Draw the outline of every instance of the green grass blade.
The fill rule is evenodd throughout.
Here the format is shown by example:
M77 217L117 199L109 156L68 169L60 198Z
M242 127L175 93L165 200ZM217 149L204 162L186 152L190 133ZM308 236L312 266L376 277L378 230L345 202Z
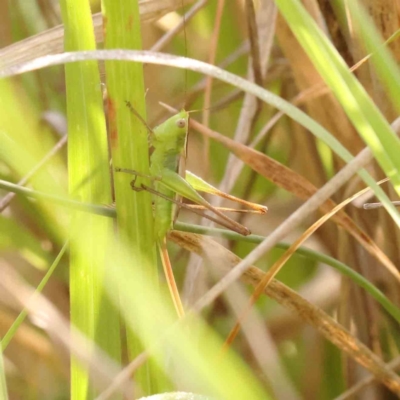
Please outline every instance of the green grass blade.
M111 203L111 190L108 163L107 137L102 97L100 77L97 62L91 62L65 66L66 78L68 126L69 141L68 145L69 189L71 195L85 201L106 204ZM72 215L71 225L70 276L70 288L71 322L92 340L98 344L117 361L120 357L120 346L118 317L104 292L103 277L105 266L105 245L109 239L112 223L104 218L77 212ZM63 0L61 3L62 15L65 26L65 49L69 50L96 49L89 1L75 0ZM71 364L71 398L77 400L93 398L95 394L90 384L88 370L72 357ZM89 227L87 236L77 242L76 235L83 226Z
M109 61L105 63L107 79L108 108L110 140L112 153L113 166L136 170L148 175L149 171L148 143L147 139L148 133L146 128L143 124L131 111L127 105L128 101L142 117L146 119L145 93L143 73L143 65L134 63ZM137 193L132 190L130 184L132 177L123 173L115 173L114 177L115 197L119 235L131 250L132 260L132 267L134 271L143 269L148 272L151 281L155 286L158 280L157 257L154 238L153 219L150 194L146 192ZM139 11L138 2L134 0L103 0L102 5L105 24L106 28L104 45L105 49L142 49ZM135 377L146 395L162 389L156 387L156 378L152 368L146 364ZM138 332L128 329L127 335L129 355L130 359L133 359L144 350L137 337ZM126 304L128 310L131 305Z
M145 62L155 64L185 68L208 75L232 85L240 89L257 97L264 102L275 107L290 117L310 131L315 136L323 141L337 154L345 161L349 162L353 157L349 151L328 131L322 126L298 108L276 95L238 76L216 67L196 60L150 52L138 51L128 51L124 52L119 50L113 52L105 51L72 53L46 57L35 61L35 63L26 63L18 67L14 67L8 70L0 70L0 77L5 77L45 67L46 66L91 59L108 60L128 60L138 62ZM358 173L371 189L382 203L397 225L400 227L400 215L388 198L385 193L374 180L365 170L358 171Z

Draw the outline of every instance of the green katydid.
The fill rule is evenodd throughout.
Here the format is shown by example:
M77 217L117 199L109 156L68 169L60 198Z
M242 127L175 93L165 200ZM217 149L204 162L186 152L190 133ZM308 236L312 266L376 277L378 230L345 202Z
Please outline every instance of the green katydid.
M217 217L205 216L222 225L241 234L246 235L251 234L249 229L223 214L221 210L230 211L235 210L215 208L200 195L195 189L219 195L246 205L254 212L261 213L267 213L267 207L246 201L223 193L187 170L182 177L178 172L180 158L185 157L189 118L189 112L183 110L178 113L153 130L149 130L149 143L154 149L150 159L150 177L138 172L121 168L115 168L116 172L127 172L136 176L131 185L134 190L147 190L154 194L154 209L155 239L158 244L165 274L177 313L180 317L184 315L184 310L174 278L166 246L166 239L168 232L172 229L176 217L177 205L195 210L200 207L212 211ZM137 187L135 183L138 176L146 177L152 181L152 187L143 186ZM186 205L174 199L176 195L184 197L194 202L194 205ZM127 105L136 116L142 119L127 101Z
M154 214L155 236L160 252L161 259L169 288L178 316L182 317L184 313L183 307L175 281L167 250L166 241L167 234L173 227L179 207L187 207L198 213L196 209L199 206L211 211L219 218L204 215L208 218L226 227L244 235L250 234L250 230L223 214L220 209L212 207L196 190L212 193L237 201L260 213L266 213L267 207L257 205L222 193L204 181L187 171L179 165L180 159L186 157L186 148L188 129L189 113L183 110L163 123L152 131L143 120L140 115L136 113L132 106L127 101L127 105L136 116L142 121L149 131L149 143L154 149L150 159L150 172L151 176L147 177L152 181L152 188L142 186L138 188L135 184L136 178L132 182L132 188L136 190L145 189L155 194L154 201ZM196 204L188 206L176 200L176 195L187 198ZM120 169L116 170L132 173L137 176L144 176L136 172ZM185 14L182 21L185 28ZM185 45L186 47L186 32L184 31Z

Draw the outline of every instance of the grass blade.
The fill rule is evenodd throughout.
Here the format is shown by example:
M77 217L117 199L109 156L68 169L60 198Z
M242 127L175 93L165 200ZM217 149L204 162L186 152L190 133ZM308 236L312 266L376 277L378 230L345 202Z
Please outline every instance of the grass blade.
M99 72L97 63L91 61L84 63L65 66L67 97L68 133L69 137L68 150L69 180L69 191L72 196L84 201L106 204L111 203L111 191L108 161L107 138ZM108 241L112 223L103 218L77 212L72 215L71 228L70 272L70 294L71 322L92 340L98 344L115 359L120 360L119 326L118 317L104 292L103 274L105 267L105 245ZM60 2L65 28L65 48L69 50L96 49L89 2L79 0L65 1ZM89 371L73 357L71 363L71 399L92 399L95 393L89 382ZM91 227L83 240L75 240L75 236L82 226Z
M109 129L113 166L131 169L149 175L149 162L148 153L147 130L141 120L132 113L127 104L131 104L137 113L145 120L146 112L143 68L142 64L122 62L108 61L105 63L107 79L107 104L109 120ZM157 256L154 238L153 217L151 205L151 195L146 192L137 193L131 189L130 182L133 177L122 173L114 173L115 201L117 212L117 222L120 238L131 248L132 266L137 272L144 270L149 273L152 284L156 286L158 281ZM106 49L138 49L142 48L140 25L135 22L140 20L139 8L136 0L103 0L102 5L106 29L104 45ZM154 392L154 378L146 366L141 368L136 378L147 395ZM144 350L138 340L138 333L128 329L128 349L130 358L133 359Z

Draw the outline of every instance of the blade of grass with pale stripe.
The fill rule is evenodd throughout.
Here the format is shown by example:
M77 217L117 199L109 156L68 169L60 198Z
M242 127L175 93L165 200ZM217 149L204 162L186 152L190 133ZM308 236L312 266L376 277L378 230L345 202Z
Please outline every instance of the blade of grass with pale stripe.
M109 129L113 166L131 169L149 175L149 165L147 131L145 126L130 110L126 105L128 101L142 117L146 120L145 92L143 74L143 65L138 63L109 61L105 63L107 80ZM122 173L114 174L115 200L117 215L118 234L131 251L133 271L146 270L149 274L151 282L156 288L158 278L156 249L154 239L153 218L151 204L151 195L146 192L137 193L131 189L130 183L132 176ZM142 49L139 8L136 0L102 0L105 29L104 49ZM147 365L139 370L135 377L146 394L162 390L162 384L157 380L161 386L157 388L154 370ZM132 360L144 350L138 340L138 333L128 329L127 336L129 356ZM121 308L131 309L130 305L122 303ZM152 300L143 295L143 301Z
M106 129L98 64L94 61L65 65L67 100L68 132L69 136L68 151L69 183L69 191L72 196L84 201L106 204L111 203L111 194ZM120 356L119 323L118 315L104 294L103 274L105 267L105 249L112 226L111 221L98 217L75 211L72 215L71 225L70 268L70 294L71 322L92 340L101 346L109 355L118 360ZM73 50L96 49L89 1L75 0L64 0L60 2L65 29L65 47L67 51ZM93 399L95 394L90 384L87 367L80 365L76 358L71 359L71 399ZM87 236L76 241L76 234L83 226L89 227Z
M351 154L332 134L302 111L288 102L272 93L238 76L216 67L191 59L185 59L159 53L128 51L124 52L120 50L112 51L100 51L94 52L79 52L48 57L35 60L35 63L28 63L6 70L0 70L0 77L6 77L41 68L47 66L92 59L105 60L128 60L184 68L210 75L222 81L233 85L248 93L252 94L268 104L272 105L292 118L297 122L302 125L318 138L322 140L336 153L344 160L348 162L353 158ZM382 203L397 225L400 226L400 215L381 188L376 183L372 177L364 170L357 172L362 178L372 189L377 197Z

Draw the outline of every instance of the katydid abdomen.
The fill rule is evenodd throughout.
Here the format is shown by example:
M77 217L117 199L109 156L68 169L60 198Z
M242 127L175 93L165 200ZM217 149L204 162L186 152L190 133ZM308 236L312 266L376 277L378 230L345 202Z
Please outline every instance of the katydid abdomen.
M179 161L185 150L188 121L188 113L183 110L166 121L166 122L154 129L154 135L151 140L154 150L150 159L150 171L152 176L160 178L159 180L154 181L154 189L169 198L175 198L176 194L162 183L165 175L170 171L177 172L179 165ZM176 208L175 204L159 196L155 196L154 203L155 227L155 235L158 240L165 238L169 230L171 230L173 225Z
M165 176L172 172L178 171L180 157L185 152L188 122L188 113L184 110L169 119L161 125L156 128L152 137L151 143L154 149L150 159L150 171L152 176L160 179L153 181L154 190L170 199L175 198L176 193L162 183ZM184 315L184 311L174 277L166 246L166 237L168 233L173 227L174 219L176 212L176 204L159 196L155 196L154 201L154 223L155 235L159 248L164 271L175 307L180 318Z

